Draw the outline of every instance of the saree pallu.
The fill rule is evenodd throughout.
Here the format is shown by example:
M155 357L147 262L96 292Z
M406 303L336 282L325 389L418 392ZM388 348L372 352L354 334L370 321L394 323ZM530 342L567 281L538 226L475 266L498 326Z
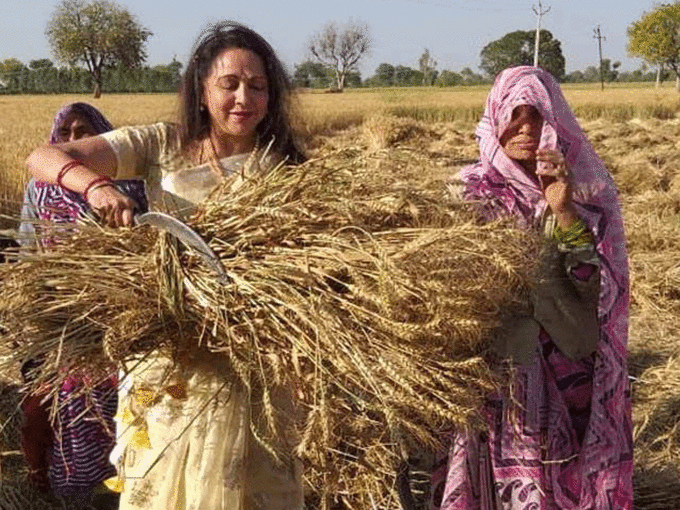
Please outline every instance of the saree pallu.
M118 438L112 457L118 468L117 488L121 491L120 510L154 510L158 509L191 510L301 510L303 506L301 467L297 461L277 463L254 438L250 429L250 404L248 394L217 356L204 353L179 367L159 353L129 363L130 370L123 380L119 391Z
M499 510L504 509L516 509L529 510L567 508L598 508L593 501L591 506L579 507L581 466L577 454L560 458L549 458L551 430L561 431L560 441L568 442L576 453L585 435L589 419L595 356L590 356L574 362L562 354L543 329L540 334L539 362L515 370L513 391L515 402L498 396L490 398L485 412L488 426L488 433L458 432L452 436L448 460L442 458L432 480L431 509ZM616 493L618 476L603 475L591 481L603 487L603 497L613 497ZM559 495L552 493L555 486L562 487ZM573 506L562 506L565 500L570 501ZM611 508L626 508L615 504ZM624 490L623 501L628 500Z

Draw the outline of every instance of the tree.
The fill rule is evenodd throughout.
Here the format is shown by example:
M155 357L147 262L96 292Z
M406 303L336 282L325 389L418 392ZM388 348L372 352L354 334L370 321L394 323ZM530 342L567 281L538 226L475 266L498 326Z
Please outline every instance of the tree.
M293 83L295 87L310 88L324 88L329 86L332 81L332 70L330 70L323 64L309 60L303 62L295 65L293 77Z
M455 72L448 70L443 70L439 75L436 81L436 85L443 87L448 87L458 85L463 82L463 77L459 74Z
M535 31L523 31L519 30L507 34L501 38L486 45L481 52L481 62L480 67L491 79L506 68L518 65L533 65L535 41ZM553 74L556 79L563 80L565 73L565 60L562 53L560 41L554 38L551 32L547 30L540 30L539 65Z
M618 70L622 62L616 61L612 63L610 59L602 59L602 74L605 82L610 82L617 81L619 74Z
M351 88L358 88L362 86L362 81L360 72L356 71L352 71L347 74L345 81L346 87Z
M333 22L328 23L317 33L312 36L308 44L309 51L318 62L333 69L336 78L337 90L343 90L348 73L358 71L358 64L362 57L370 51L372 42L367 25L351 19L345 26L339 27Z
M29 70L22 62L15 58L9 58L0 62L0 79L5 89L12 92L23 92L27 91L28 83Z
M680 3L675 2L671 4L663 4L651 12L644 14L642 18L629 26L627 31L629 39L627 50L630 54L641 58L660 69L664 68L672 70L680 81Z
M50 69L54 67L54 65L51 60L44 58L43 59L31 60L28 67L32 70Z
M100 97L102 88L102 73L104 69L122 66L129 68L139 67L146 59L145 45L152 32L140 25L132 14L124 8L106 0L96 0L89 2L85 0L62 0L47 26L46 33L54 54L57 60L73 65L84 63L92 77L94 84L93 97Z
M461 70L461 76L464 84L469 85L475 85L479 84L484 83L484 78L480 75L473 72L469 67L465 67L465 68Z
M412 86L421 85L423 78L423 74L419 71L406 66L398 65L395 68L395 84L399 86Z
M396 71L394 66L388 63L381 63L376 70L374 81L377 86L391 86L395 85L396 78L395 73Z
M437 76L437 71L435 70L437 63L430 55L429 49L425 48L424 52L419 59L419 68L423 76L423 80L422 84L428 86L433 84Z
M581 83L585 81L585 76L583 72L584 71L576 70L565 76L564 81L570 83Z
M175 91L179 88L182 76L181 72L183 65L173 55L173 59L170 64L164 65L155 65L152 69L155 75L155 79L154 88L159 92L165 91L169 89Z
M49 59L44 58L42 59L32 60L29 62L29 66L31 78L31 93L54 93L58 92L57 81L57 70Z

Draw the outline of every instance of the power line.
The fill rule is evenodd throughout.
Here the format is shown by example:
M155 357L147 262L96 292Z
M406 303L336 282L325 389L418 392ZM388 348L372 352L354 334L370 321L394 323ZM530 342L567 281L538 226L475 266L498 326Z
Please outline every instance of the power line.
M540 34L541 22L542 16L546 14L550 11L551 7L549 6L545 11L543 10L541 0L539 0L537 9L536 6L532 6L532 8L537 17L537 24L535 41L534 62L534 67L538 67L538 62L540 39Z

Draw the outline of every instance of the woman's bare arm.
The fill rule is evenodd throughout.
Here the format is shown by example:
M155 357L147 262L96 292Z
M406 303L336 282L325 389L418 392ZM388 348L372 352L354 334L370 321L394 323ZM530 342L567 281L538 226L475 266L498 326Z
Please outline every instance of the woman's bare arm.
M73 160L83 161L84 166L78 166L67 172L61 183L67 188L78 193L83 191L90 181L99 176L115 177L117 170L117 158L109 144L102 136L93 136L66 143L43 146L33 151L26 161L30 174L39 180L55 184L59 172L66 163Z
M33 151L26 161L29 173L37 179L57 185L57 178L63 166L75 160L82 162L69 170L62 176L61 185L69 190L82 194L94 181L102 176L117 177L117 157L107 141L102 136L94 136L67 143L43 146ZM134 202L111 186L91 188L86 200L108 226L128 226L132 224L132 216L134 208Z

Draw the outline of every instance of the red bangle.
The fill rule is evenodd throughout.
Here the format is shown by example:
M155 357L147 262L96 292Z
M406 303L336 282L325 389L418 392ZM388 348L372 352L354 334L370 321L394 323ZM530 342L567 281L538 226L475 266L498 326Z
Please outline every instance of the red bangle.
M83 193L83 197L86 202L89 203L88 198L88 193L94 189L101 187L104 185L113 185L112 179L107 176L99 176L90 182L86 188ZM102 186L97 186L98 183ZM103 184L100 183L106 183Z
M67 172L74 168L78 166L85 166L83 162L79 160L71 160L64 165L60 170L57 176L56 182L59 187L65 187L62 182L63 179Z

